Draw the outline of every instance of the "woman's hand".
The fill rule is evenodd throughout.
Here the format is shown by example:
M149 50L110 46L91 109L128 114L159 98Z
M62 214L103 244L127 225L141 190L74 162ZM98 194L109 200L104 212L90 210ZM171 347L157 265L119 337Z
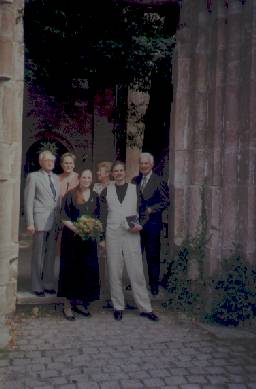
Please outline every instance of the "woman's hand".
M140 232L143 228L140 224L134 224L134 226L129 229L129 232L136 233Z
M71 221L63 221L63 224L72 231L76 234L78 234L78 230L77 229Z

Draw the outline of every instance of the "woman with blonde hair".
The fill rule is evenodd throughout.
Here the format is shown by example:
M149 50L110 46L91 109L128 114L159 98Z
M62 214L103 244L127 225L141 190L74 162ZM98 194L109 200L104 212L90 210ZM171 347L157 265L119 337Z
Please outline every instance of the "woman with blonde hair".
M69 191L73 189L77 186L79 182L78 177L78 173L74 172L76 157L73 153L67 152L62 155L60 161L61 166L63 170L63 173L59 175L60 186L61 196L62 198Z

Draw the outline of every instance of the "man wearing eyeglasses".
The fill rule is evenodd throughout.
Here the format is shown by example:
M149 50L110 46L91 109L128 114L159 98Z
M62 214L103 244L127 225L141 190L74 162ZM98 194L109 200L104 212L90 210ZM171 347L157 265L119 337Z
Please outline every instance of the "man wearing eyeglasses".
M58 224L60 211L60 190L58 177L53 172L55 161L55 156L49 151L42 151L39 156L40 170L29 174L26 181L24 197L25 201L25 213L28 233L33 236L31 268L31 275L32 289L35 295L41 297L45 296L45 293L51 294L55 294L54 285L54 264L56 252L56 244L58 228Z

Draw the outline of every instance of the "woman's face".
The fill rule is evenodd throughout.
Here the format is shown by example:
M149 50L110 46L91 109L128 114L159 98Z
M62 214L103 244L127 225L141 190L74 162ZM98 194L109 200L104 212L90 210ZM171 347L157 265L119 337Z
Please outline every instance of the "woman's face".
M90 170L86 170L84 171L83 171L79 179L79 184L81 189L86 189L90 188L90 187L92 183L92 172Z
M73 158L70 157L70 156L66 156L68 157L65 157L62 164L61 165L64 172L65 173L69 174L73 172L74 170L75 165L74 162Z
M102 168L99 168L96 174L97 174L98 180L101 184L101 182L103 183L107 180L109 179L109 172L107 172L105 167L100 167Z

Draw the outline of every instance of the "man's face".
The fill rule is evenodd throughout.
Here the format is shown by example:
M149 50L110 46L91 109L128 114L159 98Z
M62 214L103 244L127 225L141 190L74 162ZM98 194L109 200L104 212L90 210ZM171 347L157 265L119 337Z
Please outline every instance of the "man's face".
M125 170L124 166L122 164L118 165L120 164L116 165L112 171L112 175L115 182L117 183L121 183L125 182L126 173Z
M153 163L151 162L149 157L145 156L141 156L139 163L139 167L140 171L143 175L146 175L150 173L153 167Z
M61 165L64 172L65 173L69 174L73 172L74 170L75 165L73 160L74 159L69 156L65 157L62 164Z
M108 180L109 178L109 171L108 173L104 167L100 167L102 168L99 168L96 174L97 174L98 181L100 182L104 182Z
M54 170L55 162L55 157L50 153L45 153L43 157L39 162L40 165L42 169L48 173L52 172L53 168Z

